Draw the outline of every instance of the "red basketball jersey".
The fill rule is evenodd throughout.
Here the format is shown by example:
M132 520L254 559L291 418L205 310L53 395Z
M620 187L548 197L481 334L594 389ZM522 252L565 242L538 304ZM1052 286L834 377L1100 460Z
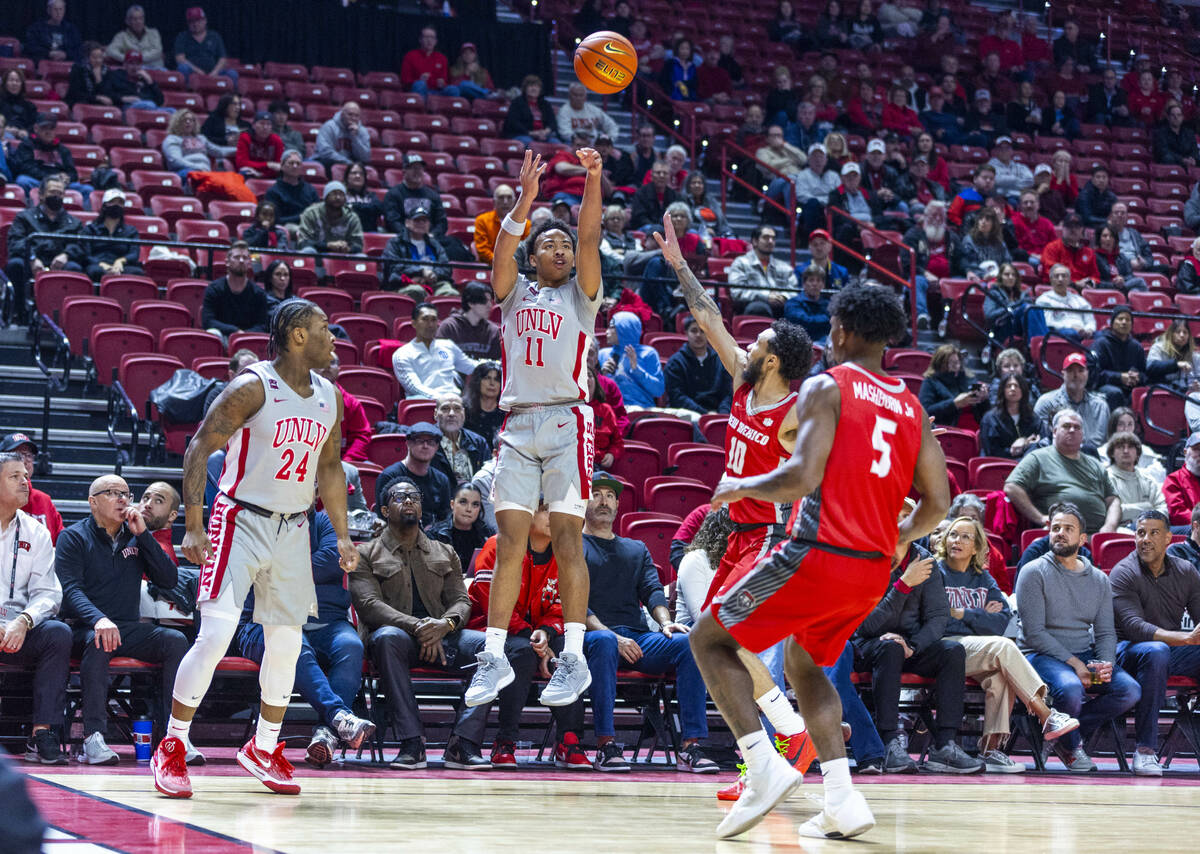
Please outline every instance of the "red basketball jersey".
M726 474L735 477L760 475L774 470L791 456L779 441L779 429L788 413L796 404L797 395L794 391L769 407L753 408L750 401L753 385L743 382L734 393L725 438L726 462ZM745 524L765 524L782 523L788 515L788 506L746 497L730 505L730 517L735 522Z
M892 556L898 539L898 516L911 486L923 435L921 419L925 417L919 402L901 379L876 375L850 362L829 369L840 390L840 415L821 486L794 506L789 524L794 538L818 542L835 547Z

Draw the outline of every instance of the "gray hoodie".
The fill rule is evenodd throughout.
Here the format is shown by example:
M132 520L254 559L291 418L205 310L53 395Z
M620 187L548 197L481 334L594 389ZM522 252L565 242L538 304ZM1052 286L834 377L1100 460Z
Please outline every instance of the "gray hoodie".
M1077 555L1077 571L1066 570L1052 553L1048 553L1021 568L1015 590L1019 620L1018 646L1026 653L1041 653L1065 662L1072 656L1093 649L1100 660L1115 662L1116 638L1111 588L1108 577L1086 558Z
M340 110L334 116L323 124L318 132L314 150L313 159L328 166L333 163L369 162L371 149L369 133L366 127L360 124L356 133L352 134L347 129L343 120L343 114Z

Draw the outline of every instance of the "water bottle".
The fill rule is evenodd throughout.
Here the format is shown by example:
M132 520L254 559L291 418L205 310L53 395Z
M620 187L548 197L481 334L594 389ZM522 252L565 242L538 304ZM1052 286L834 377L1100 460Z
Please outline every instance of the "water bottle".
M136 762L149 762L151 757L152 722L148 717L142 716L134 719L132 726L136 758Z

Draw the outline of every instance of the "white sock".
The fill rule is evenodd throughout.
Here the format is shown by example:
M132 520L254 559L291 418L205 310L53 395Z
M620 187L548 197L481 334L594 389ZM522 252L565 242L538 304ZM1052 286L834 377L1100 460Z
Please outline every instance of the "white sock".
M771 739L767 735L765 731L760 729L737 739L737 743L743 758L751 773L760 774L765 772L772 761L778 757Z
M826 808L836 808L845 802L849 795L853 791L851 781L847 757L821 762L821 772L823 780Z
M182 721L171 715L169 719L167 730L167 736L179 738L186 746L190 746L189 736L191 721Z
M282 723L272 723L259 715L254 743L257 749L268 754L273 753L277 746Z
M494 656L500 657L504 657L504 648L507 638L507 629L495 628L489 626L486 630L485 635L485 643L484 652L488 653Z
M806 728L802 717L796 712L791 703L778 687L774 686L766 693L756 699L756 703L771 725L779 734L789 736L804 732Z
M568 622L564 624L564 645L563 654L571 653L582 659L583 657L583 643L586 627L584 623Z

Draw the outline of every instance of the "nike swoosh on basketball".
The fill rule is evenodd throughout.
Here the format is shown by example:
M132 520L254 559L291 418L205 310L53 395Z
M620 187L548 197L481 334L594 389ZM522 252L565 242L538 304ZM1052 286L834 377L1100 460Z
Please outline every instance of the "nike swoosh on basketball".
M610 41L603 44L603 49L605 53L614 54L624 56L629 55L623 49L615 45Z

